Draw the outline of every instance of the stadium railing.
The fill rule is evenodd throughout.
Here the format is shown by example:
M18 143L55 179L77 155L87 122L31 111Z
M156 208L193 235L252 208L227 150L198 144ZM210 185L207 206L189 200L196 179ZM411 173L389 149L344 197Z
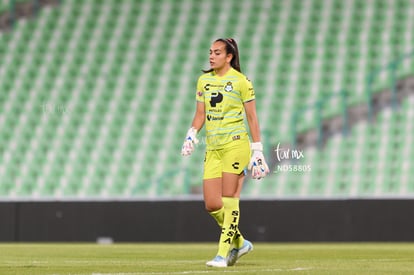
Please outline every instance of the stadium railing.
M298 127L301 118L303 118L305 114L312 113L314 117L313 122L315 123L306 126L309 128L316 128L318 134L317 143L318 147L322 146L324 138L323 124L326 117L324 113L325 108L332 100L338 96L341 98L340 103L341 104L340 109L342 114L337 113L333 115L343 115L343 125L342 130L345 135L349 129L348 118L348 114L347 109L352 105L347 101L348 93L346 90L342 90L338 93L334 93L326 95L316 101L314 104L306 106L293 112L291 120L291 127L292 145L295 149L297 145L297 140L299 132ZM379 75L384 72L389 76L389 86L391 93L391 106L395 109L397 106L397 87L398 79L397 72L401 64L407 59L414 58L414 51L411 52L404 54L393 60L384 66L379 67L375 70L371 71L366 79L366 102L368 109L368 120L372 121L374 116L373 105L373 95L375 94L374 87L375 80L379 79Z
M394 109L397 107L397 72L400 65L406 60L414 57L414 50L410 52L405 54L404 54L397 58L393 60L384 66L381 66L374 70L368 75L366 83L367 85L366 91L368 104L368 112L369 120L372 121L374 116L373 105L372 101L374 92L373 85L375 80L377 79L381 72L387 73L389 78L389 86L391 90L391 104Z

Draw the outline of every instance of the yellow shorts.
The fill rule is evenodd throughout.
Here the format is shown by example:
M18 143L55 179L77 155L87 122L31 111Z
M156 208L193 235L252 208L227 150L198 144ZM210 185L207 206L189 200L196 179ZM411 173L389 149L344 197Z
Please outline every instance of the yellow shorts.
M203 179L220 178L222 177L222 173L224 172L236 174L241 174L247 166L249 162L250 158L250 144L248 139L244 140L239 140L231 142L228 146L221 149L215 150L207 150L204 161L204 174Z

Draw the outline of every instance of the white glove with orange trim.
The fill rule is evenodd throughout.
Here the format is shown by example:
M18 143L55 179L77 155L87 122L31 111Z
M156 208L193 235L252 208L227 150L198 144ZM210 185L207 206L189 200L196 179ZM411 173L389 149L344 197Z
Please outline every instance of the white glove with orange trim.
M263 151L263 146L261 142L253 142L255 143L251 143L252 156L250 162L247 169L251 170L253 180L254 179L260 179L264 177L269 173L269 169L267 164L264 158Z
M191 127L188 131L184 142L182 148L181 155L184 156L188 156L192 154L194 150L194 145L198 143L198 139L196 138L197 132L197 130L193 127Z

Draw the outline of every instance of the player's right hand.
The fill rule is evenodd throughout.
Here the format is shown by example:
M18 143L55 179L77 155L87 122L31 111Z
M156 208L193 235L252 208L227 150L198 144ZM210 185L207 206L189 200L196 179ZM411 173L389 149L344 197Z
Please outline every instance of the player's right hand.
M183 156L188 156L192 154L195 148L194 145L198 143L198 139L196 138L197 130L193 127L191 127L188 131L182 147L181 154Z

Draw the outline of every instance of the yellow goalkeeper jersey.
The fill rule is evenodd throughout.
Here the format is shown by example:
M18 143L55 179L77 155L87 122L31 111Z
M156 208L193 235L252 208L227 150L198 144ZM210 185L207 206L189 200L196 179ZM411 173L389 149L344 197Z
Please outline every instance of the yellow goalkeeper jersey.
M255 94L253 86L249 79L245 75L232 68L223 76L217 76L214 71L200 76L197 83L196 101L205 103L205 111L206 115L205 119L206 139L207 150L212 150L224 148L228 144L235 140L249 139L244 121L244 103L255 99Z

